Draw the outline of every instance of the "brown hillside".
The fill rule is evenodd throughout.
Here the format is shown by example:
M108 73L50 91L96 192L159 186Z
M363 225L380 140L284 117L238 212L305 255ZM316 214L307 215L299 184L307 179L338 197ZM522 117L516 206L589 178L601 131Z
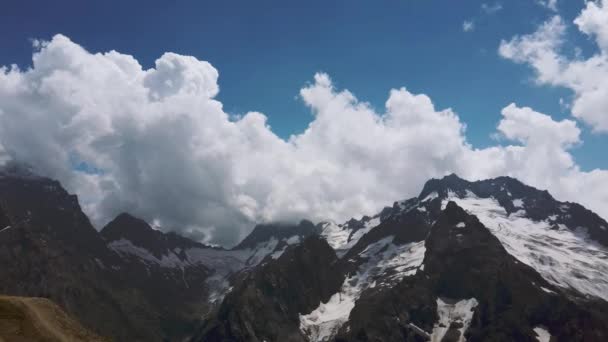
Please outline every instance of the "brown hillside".
M0 342L30 342L37 341L52 342L59 341L63 342L76 341L104 342L109 340L100 337L87 330L79 323L64 312L58 305L47 299L43 298L0 296Z

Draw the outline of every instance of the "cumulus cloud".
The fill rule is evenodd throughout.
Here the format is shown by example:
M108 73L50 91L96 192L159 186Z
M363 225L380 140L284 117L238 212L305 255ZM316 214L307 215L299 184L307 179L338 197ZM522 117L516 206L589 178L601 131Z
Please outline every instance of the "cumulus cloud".
M593 39L598 48L597 52L588 58L583 58L576 54L571 59L563 50L567 25L560 16L554 16L538 28L536 32L530 34L514 37L508 41L502 41L499 48L499 55L516 62L529 65L534 69L536 81L540 84L545 84L553 86L565 87L573 91L574 98L570 108L573 115L591 126L595 132L608 133L608 0L596 1L589 1L574 22L579 31Z
M536 186L548 189L560 199L578 201L605 216L608 202L603 186L608 180L607 171L581 172L568 150L579 143L580 130L571 120L554 121L550 116L512 104L503 109L497 132L507 144L476 150L465 139L466 126L452 109L437 109L428 95L411 93L405 88L390 90L383 112L379 112L347 90L336 89L328 75L320 73L314 76L314 81L301 89L300 96L314 115L307 129L284 140L273 133L262 113L250 112L236 119L227 114L215 97L218 93L218 71L208 63L189 56L166 53L157 60L154 68L145 70L133 57L116 52L90 53L63 35L56 35L51 41L38 43L31 68L3 67L0 72L0 153L30 164L39 172L59 180L71 191L77 193L85 209L99 228L121 211L127 211L169 229L224 245L234 244L258 222L306 218L339 221L375 212L395 200L417 195L426 180L454 172L472 180L508 174Z

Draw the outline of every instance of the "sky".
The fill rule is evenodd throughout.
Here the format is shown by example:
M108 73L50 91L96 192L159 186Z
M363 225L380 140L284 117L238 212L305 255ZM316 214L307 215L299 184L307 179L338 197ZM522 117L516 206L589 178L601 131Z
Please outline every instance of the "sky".
M77 193L84 208L99 227L124 210L197 238L226 245L235 244L256 222L302 218L342 220L371 213L395 200L417 195L425 180L452 172L473 180L507 174L553 193L558 199L576 201L608 217L608 159L604 155L608 140L608 2L549 0L480 1L388 1L381 3L367 1L219 1L107 1L103 2L7 0L0 13L0 103L0 154L27 163L43 174L59 179L71 191Z

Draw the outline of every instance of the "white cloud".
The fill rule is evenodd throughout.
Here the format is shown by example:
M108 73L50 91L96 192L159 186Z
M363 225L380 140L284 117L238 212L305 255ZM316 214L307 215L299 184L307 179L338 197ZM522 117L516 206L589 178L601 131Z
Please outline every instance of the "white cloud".
M487 14L493 14L503 9L503 7L501 3L497 2L493 4L482 3L481 6L482 11L486 13Z
M557 0L536 0L536 3L543 7L544 7L552 11L557 11Z
M60 34L48 42L41 42L30 69L3 68L0 74L0 143L10 156L30 164L41 173L60 180L69 190L78 194L86 210L97 224L105 223L120 211L129 211L150 221L194 235L206 232L212 241L225 244L234 243L252 228L253 222L306 218L342 220L375 212L395 200L417 195L426 179L454 172L471 179L510 175L536 186L547 188L559 198L580 202L607 217L608 199L602 185L608 183L608 172L601 170L586 173L579 170L568 150L579 142L579 130L573 120L556 121L546 115L512 104L503 109L497 132L507 141L515 141L514 145L475 149L466 142L465 125L451 109L437 110L428 95L411 93L404 88L391 90L383 112L378 112L346 90L336 90L327 74L316 74L313 82L302 89L299 95L315 115L307 129L286 141L273 134L262 113L250 112L238 118L231 118L216 99L218 71L209 64L192 57L168 53L158 58L155 68L144 70L134 58L114 51L92 54ZM74 165L83 163L102 172L85 173L75 170Z
M475 27L475 23L471 20L465 20L462 25L462 30L465 32L470 32L474 31Z
M595 132L608 132L608 0L597 2L589 1L574 22L580 31L593 39L598 48L597 52L587 59L580 57L580 50L575 48L574 57L570 58L562 52L567 27L562 18L556 15L540 26L536 32L527 35L517 36L508 41L502 41L499 50L500 55L515 62L528 64L535 70L536 80L539 84L544 84L569 88L573 91L574 97L571 107L572 114L591 126Z
M582 10L580 14L574 21L574 22L578 27L580 31L591 37L595 38L598 45L603 53L608 53L608 2L605 0L600 1L590 1L586 2L586 7Z

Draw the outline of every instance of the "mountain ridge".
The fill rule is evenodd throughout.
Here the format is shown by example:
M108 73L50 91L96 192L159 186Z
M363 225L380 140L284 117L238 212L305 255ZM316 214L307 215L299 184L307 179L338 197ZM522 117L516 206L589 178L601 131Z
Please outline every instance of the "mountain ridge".
M359 340L356 330L383 339L414 338L434 334L435 324L447 324L441 332L448 336L492 336L488 329L525 339L533 338L537 328L554 337L567 336L573 340L600 340L598 336L585 330L578 336L569 322L581 322L600 328L608 297L608 253L605 242L606 221L578 204L558 201L545 191L536 189L509 177L470 182L453 175L427 182L418 196L395 202L374 215L348 220L341 224L326 222L315 224L305 220L295 224L273 223L259 225L232 250L208 246L171 232L166 233L152 228L147 222L125 213L120 214L100 231L96 231L80 207L76 196L68 194L58 182L30 174L25 176L3 173L0 177L0 226L0 260L9 266L0 271L0 292L10 294L50 297L93 330L121 341L202 340L275 340L287 338L298 341ZM501 295L534 293L543 299L538 312L547 313L547 307L562 313L564 321L554 317L544 321L533 315L520 331L511 324L498 329L497 322L490 318L508 311L488 311L485 303L502 303L506 298L492 300L465 292L451 293L439 286L452 270L471 263L457 256L457 250L448 248L445 257L426 260L428 253L439 253L442 243L456 244L459 227L445 223L444 216L454 211L461 214L466 230L473 217L483 227L495 246L487 260L504 260L527 280L522 293L510 279ZM425 309L413 311L394 289L407 289L413 287ZM408 316L388 315L377 309L395 301L402 304ZM460 321L451 329L442 313L458 311ZM452 283L473 289L476 285L454 275ZM486 270L489 280L496 276L489 266L476 261L480 270ZM379 317L389 318L391 328L377 326ZM479 311L488 313L488 320L481 320L474 314ZM249 305L258 308L259 316L244 309ZM461 261L449 267L448 256ZM419 280L426 274L439 282ZM324 284L313 290L311 279ZM89 302L103 303L98 307L85 306ZM444 234L437 234L437 226L446 228ZM565 307L577 314L569 316Z

